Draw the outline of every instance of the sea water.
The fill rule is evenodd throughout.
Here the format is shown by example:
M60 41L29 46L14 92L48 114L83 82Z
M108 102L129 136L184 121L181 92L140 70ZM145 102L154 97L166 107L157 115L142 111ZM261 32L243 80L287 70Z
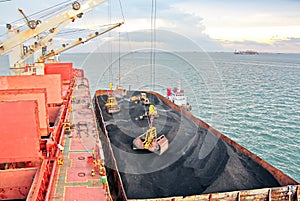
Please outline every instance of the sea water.
M108 88L110 83L117 85L120 79L120 84L126 88L143 90L147 89L156 91L164 95L166 94L166 88L180 86L189 98L189 102L192 106L192 113L269 163L300 182L300 54L270 54L248 55L235 55L231 53L173 52L158 52L154 55L148 52L134 52L130 53L118 53L66 54L61 55L61 62L74 62L74 67L84 69L89 80L92 95L97 89ZM7 75L9 71L7 67L7 57L0 57L0 75Z

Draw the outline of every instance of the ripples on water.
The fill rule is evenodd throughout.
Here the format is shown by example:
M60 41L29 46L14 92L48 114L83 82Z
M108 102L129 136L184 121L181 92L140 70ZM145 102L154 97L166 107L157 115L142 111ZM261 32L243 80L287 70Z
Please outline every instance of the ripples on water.
M300 180L300 150L299 146L300 142L299 136L300 118L300 61L298 55L275 55L232 55L228 57L218 57L214 55L216 65L221 72L226 92L227 119L224 127L219 129L224 133L273 165L290 175L298 181ZM218 64L222 62L222 65Z

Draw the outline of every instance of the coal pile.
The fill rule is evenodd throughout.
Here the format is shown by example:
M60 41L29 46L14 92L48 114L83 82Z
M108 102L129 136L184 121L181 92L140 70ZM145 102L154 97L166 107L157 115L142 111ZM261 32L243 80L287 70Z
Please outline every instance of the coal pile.
M169 148L163 155L159 156L153 153L146 151L137 151L132 150L132 142L134 138L144 133L149 127L148 119L138 120L138 116L142 114L147 110L147 106L130 102L129 98L130 96L139 94L139 92L133 92L128 96L118 100L121 107L121 112L111 115L106 113L103 107L107 98L105 95L97 97L102 108L103 116L109 136L117 164L128 199L137 199L158 198L176 196L184 196L209 193L272 187L280 186L276 179L266 170L247 156L243 154L230 145L218 138L208 130L197 125L179 112L171 109L155 96L151 94L147 94L152 104L154 104L158 111L159 117L155 119L153 124L156 128L159 136L163 134L169 139Z

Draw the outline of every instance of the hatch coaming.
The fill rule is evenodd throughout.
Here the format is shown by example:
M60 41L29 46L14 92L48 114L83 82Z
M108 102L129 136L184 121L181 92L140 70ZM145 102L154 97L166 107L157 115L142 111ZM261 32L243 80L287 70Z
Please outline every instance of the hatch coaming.
M10 169L0 170L0 200L7 200L22 199L26 199L31 188L33 182L38 172L38 168L36 167L32 167L30 168L26 168Z

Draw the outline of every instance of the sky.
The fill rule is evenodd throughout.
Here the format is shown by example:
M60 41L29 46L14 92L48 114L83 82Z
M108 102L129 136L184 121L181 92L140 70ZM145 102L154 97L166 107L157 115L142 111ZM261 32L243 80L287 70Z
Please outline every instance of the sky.
M253 0L249 1L233 0L187 0L183 1L175 0L156 0L156 18L155 22L156 32L156 47L160 49L172 49L176 51L180 50L185 51L189 50L194 51L200 50L209 52L212 51L219 51L232 52L235 50L254 50L261 52L300 53L300 0ZM98 6L92 11L79 20L79 23L72 23L66 28L76 28L93 29L100 25L118 22L125 20L125 24L97 40L97 44L100 44L99 40L103 43L113 38L117 39L120 32L122 42L134 49L139 49L151 46L151 32L146 32L151 29L151 20L152 0L110 0ZM21 7L25 13L29 15L46 8L67 1L61 0L53 0L49 1L35 0L26 1L18 0L0 0L0 32L2 35L5 31L5 24L21 18L21 14L16 10ZM95 41L80 50L90 51L95 47ZM68 37L59 36L57 40L67 41Z

